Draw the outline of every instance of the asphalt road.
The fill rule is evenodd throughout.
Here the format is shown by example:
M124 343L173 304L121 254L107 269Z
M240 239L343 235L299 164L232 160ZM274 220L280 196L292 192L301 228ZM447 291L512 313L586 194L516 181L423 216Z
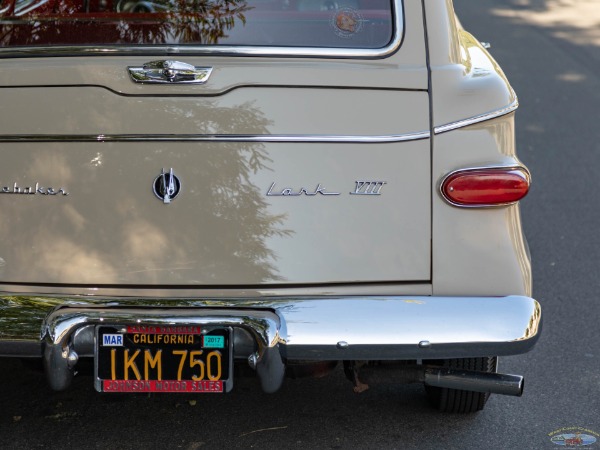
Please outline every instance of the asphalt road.
M420 386L380 386L357 396L339 370L322 380L306 379L288 381L280 392L272 395L262 394L254 379L237 379L235 392L226 396L101 396L93 390L90 376L77 378L72 389L63 393L50 392L41 373L22 371L18 361L0 361L0 448L180 448L184 449L213 448L424 448L551 449L550 435L561 428L578 427L600 434L600 271L600 208L597 182L600 163L600 44L587 28L571 24L551 26L544 22L544 9L558 4L551 0L454 0L464 26L482 40L492 42L492 53L501 64L519 95L521 106L517 113L519 154L532 171L534 184L531 193L523 202L523 219L534 262L535 297L543 303L544 331L534 352L501 360L502 372L523 374L527 380L523 398L493 396L483 413L457 416L437 413L429 408ZM575 13L600 27L600 7ZM590 1L561 1L575 9ZM600 448L600 436L597 443L588 448Z

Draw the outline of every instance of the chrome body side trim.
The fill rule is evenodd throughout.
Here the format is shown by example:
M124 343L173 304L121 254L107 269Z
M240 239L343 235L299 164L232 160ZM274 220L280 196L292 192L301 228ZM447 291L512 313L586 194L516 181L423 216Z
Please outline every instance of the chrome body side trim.
M518 108L519 104L517 98L511 104L503 108L483 114L443 125L434 127L434 134L439 134L478 123L494 119L510 113L514 111Z
M67 46L63 45L51 46L8 48L0 48L0 58L21 57L73 56L96 55L186 55L241 56L260 57L264 56L296 58L301 57L372 59L387 57L397 51L401 45L404 35L404 14L402 1L394 1L394 26L392 38L389 44L385 47L373 49L299 47L239 46L162 45L154 46L120 46L116 45L100 46Z
M224 135L166 134L109 134L87 135L54 135L42 134L20 135L0 135L0 142L6 143L19 142L260 142L299 143L303 142L314 143L380 143L399 142L428 139L430 135L430 131L421 131L419 132L395 135L352 136L334 135Z
M362 143L378 143L401 142L427 139L431 137L430 131L424 130L418 132L393 135L372 135L368 136L348 135L231 135L165 134L79 134L70 135L36 134L0 135L0 142L114 142L254 142L296 143L303 142ZM434 134L439 134L497 118L515 111L519 107L516 99L512 104L504 108L491 112L450 123L445 125L434 127Z

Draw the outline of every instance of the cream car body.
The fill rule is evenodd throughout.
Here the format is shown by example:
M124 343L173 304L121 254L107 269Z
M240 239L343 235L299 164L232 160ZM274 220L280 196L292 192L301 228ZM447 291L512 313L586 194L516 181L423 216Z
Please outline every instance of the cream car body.
M517 99L504 74L484 48L457 24L450 0L395 1L391 43L376 49L257 46L121 46L111 45L5 46L0 49L0 156L0 201L2 205L0 252L0 355L19 357L43 356L49 381L55 389L67 389L79 358L94 356L97 324L164 326L232 327L232 357L255 368L265 391L279 388L286 365L317 366L325 361L347 361L345 369L359 391L372 364L362 367L354 361L387 361L398 366L398 379L417 380L438 388L521 394L522 380L487 373L483 368L457 373L458 366L440 369L444 361L522 353L533 347L540 330L540 307L531 297L531 270L517 203L485 208L463 208L449 203L439 191L443 179L457 170L484 168L525 168L515 155L514 121ZM138 83L129 72L152 61L172 61L213 69L206 83ZM160 187L161 173L171 173L179 179L177 198L166 198Z

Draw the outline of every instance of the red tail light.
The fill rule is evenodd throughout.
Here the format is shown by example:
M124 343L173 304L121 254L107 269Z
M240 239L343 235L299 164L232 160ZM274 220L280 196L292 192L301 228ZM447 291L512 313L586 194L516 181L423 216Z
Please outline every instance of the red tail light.
M518 167L508 168L484 168L460 170L447 175L441 185L441 193L448 202L456 206L471 207L502 206L516 202L523 198L528 192L530 184L530 175L526 169Z

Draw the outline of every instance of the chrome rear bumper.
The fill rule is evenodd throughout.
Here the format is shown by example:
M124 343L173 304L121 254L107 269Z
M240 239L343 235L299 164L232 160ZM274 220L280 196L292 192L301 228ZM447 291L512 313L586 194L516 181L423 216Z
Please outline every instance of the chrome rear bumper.
M245 354L236 353L236 357L245 356L257 372L266 391L273 392L281 384L286 360L384 360L441 359L467 357L512 355L527 352L534 346L541 330L541 311L539 303L533 299L521 296L501 297L366 297L233 300L229 301L160 300L160 307L152 307L150 301L137 302L130 299L83 300L53 309L43 320L41 337L47 374L55 390L68 387L78 356L88 356L93 345L93 330L96 324L187 325L223 324L232 327ZM8 341L0 342L0 354L10 354L6 349ZM249 336L253 342L249 345L243 340Z

